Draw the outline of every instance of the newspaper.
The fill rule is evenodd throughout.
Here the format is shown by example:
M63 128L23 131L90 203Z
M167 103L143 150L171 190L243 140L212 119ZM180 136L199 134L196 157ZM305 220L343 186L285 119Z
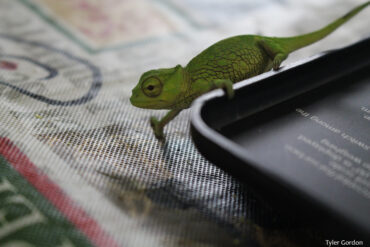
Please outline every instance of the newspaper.
M129 101L130 94L142 73L151 69L184 65L199 52L220 39L239 34L255 34L275 36L290 36L312 31L325 25L362 1L285 1L159 0L109 0L105 1L87 0L1 0L0 6L0 246L277 246L311 246L317 240L314 229L293 226L292 220L276 211L252 193L246 185L240 183L202 157L193 145L189 132L189 110L184 111L164 129L168 137L165 144L156 141L149 124L149 116L163 116L166 112L134 108ZM369 9L364 11L324 40L296 52L283 65L325 50L339 48L368 36Z

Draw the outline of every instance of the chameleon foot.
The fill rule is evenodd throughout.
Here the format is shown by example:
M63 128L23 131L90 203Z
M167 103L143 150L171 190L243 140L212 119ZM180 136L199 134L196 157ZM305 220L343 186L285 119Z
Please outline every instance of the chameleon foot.
M276 55L273 60L272 64L273 70L277 70L279 69L281 64L287 57L287 55L282 53L280 53Z
M262 39L258 41L258 45L263 49L272 60L272 66L273 70L277 70L279 69L282 62L287 58L289 53L286 52L280 45L280 44L272 39Z
M226 92L227 95L229 99L233 98L234 96L233 84L231 80L219 79L213 81L215 87L218 88L223 88Z
M160 121L158 121L155 117L151 117L150 119L150 123L152 128L154 132L155 137L158 139L164 139L163 128L163 126L161 126Z

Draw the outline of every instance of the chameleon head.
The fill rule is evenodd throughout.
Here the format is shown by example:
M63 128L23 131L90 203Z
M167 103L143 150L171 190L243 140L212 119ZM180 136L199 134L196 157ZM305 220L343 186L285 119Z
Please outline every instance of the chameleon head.
M175 68L151 70L144 73L141 77L136 87L132 90L132 94L130 98L131 104L137 107L151 109L172 109L180 97L182 93L185 88L186 78L187 78L185 69L178 64Z

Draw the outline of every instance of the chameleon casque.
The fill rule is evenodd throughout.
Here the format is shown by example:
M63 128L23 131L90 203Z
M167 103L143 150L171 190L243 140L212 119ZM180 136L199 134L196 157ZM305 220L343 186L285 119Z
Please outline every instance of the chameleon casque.
M232 84L273 69L278 70L280 65L288 56L292 52L298 49L309 45L325 37L370 4L369 0L349 12L345 15L321 29L307 34L291 37L270 37L255 35L241 35L228 38L220 41L210 46L195 57L184 68L180 65L170 68L151 70L144 73L136 86L132 91L132 95L130 99L131 104L139 108L154 109L168 109L170 110L161 120L151 117L150 122L155 135L159 139L164 138L163 131L164 126L179 114L181 110L188 108L194 99L201 95L214 89L221 88L225 89L227 96L231 99L234 94Z

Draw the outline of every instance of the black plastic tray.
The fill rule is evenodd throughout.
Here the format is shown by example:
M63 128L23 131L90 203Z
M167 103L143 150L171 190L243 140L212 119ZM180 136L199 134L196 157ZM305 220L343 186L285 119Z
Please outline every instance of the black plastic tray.
M216 90L201 97L193 103L191 117L191 131L194 143L202 154L212 162L247 183L261 195L280 208L290 211L308 212L328 218L333 232L344 233L368 241L370 237L370 150L365 149L370 145L370 37L348 47L323 53L291 66L283 67L279 72L271 72L234 84L235 96L231 101L227 99L222 90Z

